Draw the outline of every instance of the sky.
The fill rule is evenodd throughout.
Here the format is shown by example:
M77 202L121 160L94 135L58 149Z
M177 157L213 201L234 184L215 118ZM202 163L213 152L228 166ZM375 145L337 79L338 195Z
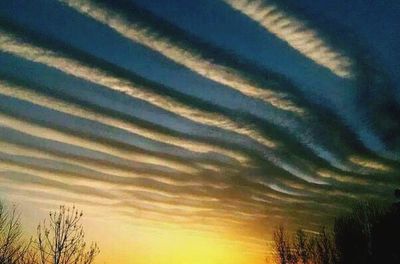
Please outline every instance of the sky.
M163 264L264 263L271 250L272 232L277 225L284 224L290 231L300 228L313 233L332 223L335 216L348 211L356 201L371 199L391 203L394 189L400 185L400 76L400 5L399 1L247 0L86 0L0 0L0 199L19 205L27 232L33 233L38 222L60 204L74 205L83 210L87 238L98 242L101 249L98 263Z

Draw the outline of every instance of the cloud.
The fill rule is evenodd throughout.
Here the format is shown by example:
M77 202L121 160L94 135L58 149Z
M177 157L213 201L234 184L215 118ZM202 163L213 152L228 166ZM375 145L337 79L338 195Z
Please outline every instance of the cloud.
M273 163L303 180L320 184L324 184L324 182L304 174L298 169L299 165L289 164L283 159L274 157L275 153L270 150L278 147L278 143L268 138L262 133L246 124L236 122L226 116L213 112L208 112L191 107L176 100L171 97L154 93L142 86L142 84L137 84L128 79L111 75L107 72L92 65L88 65L60 52L56 52L48 49L37 46L21 40L13 34L2 31L0 38L0 50L19 56L25 59L44 64L48 66L53 67L68 74L81 78L106 87L129 96L148 102L156 106L198 123L205 125L217 127L234 133L248 137L262 145L261 152L268 161Z
M392 168L389 166L379 162L380 161L376 161L360 157L355 156L351 156L349 159L351 162L355 164L363 167L369 169L376 170L374 171L388 172L392 171Z
M256 100L264 100L268 105L272 104L279 109L287 110L299 114L294 118L281 117L274 120L274 124L280 127L284 133L288 133L321 159L328 161L330 165L347 171L349 164L341 152L334 153L335 146L331 145L329 135L340 141L340 133L335 129L327 132L331 133L325 137L321 133L327 133L326 129L320 127L319 121L328 122L333 118L342 121L324 107L323 111L330 116L325 117L314 110L315 105L310 104L305 96L295 91L296 87L289 81L275 73L262 69L243 58L227 52L202 41L164 20L158 18L149 12L131 3L111 3L111 1L96 1L62 0L61 2L83 14L109 27L122 36L162 54L167 58L181 65L206 78L221 84L228 88L234 89ZM310 57L319 58L319 62L324 62L326 67L334 68L338 74L342 76L347 75L353 66L349 59L340 52L335 50L320 36L304 33L309 28L300 28L295 34L299 34L314 46L318 46L307 53ZM241 135L246 135L264 145L280 147L281 142L267 133L258 133L254 126L245 126L251 133L245 131L237 130L238 126L227 125ZM304 179L309 178L298 172L295 174ZM290 173L294 174L296 171L285 165L286 170L290 169ZM273 92L274 96L264 95L268 91ZM280 102L279 98L284 98L286 103ZM322 42L323 48L316 44ZM331 57L334 50L337 55ZM268 135L267 142L264 135ZM284 13L278 10L279 15ZM345 68L349 71L345 74ZM354 143L358 139L352 139ZM204 119L202 123L206 124ZM293 17L293 21L297 20Z
M107 125L119 128L133 134L137 134L149 139L160 142L167 143L176 146L185 148L191 151L203 153L214 152L224 154L241 162L245 163L249 159L240 153L225 149L202 142L193 142L168 135L136 125L136 124L127 122L86 108L76 104L55 98L7 81L0 80L0 94L29 102L53 110L61 112L78 117L90 120Z
M352 59L348 57L345 53L335 48L325 40L320 32L315 28L311 26L309 22L299 18L279 7L274 1L260 0L222 0L227 4L249 17L265 29L284 41L293 48L319 65L328 69L338 76L345 78L349 78L354 75L352 67L353 65Z
M132 16L127 17L123 11L117 12L93 1L67 0L60 1L82 13L87 15L112 28L125 37L142 44L162 54L173 61L186 67L203 76L216 82L227 86L240 92L245 95L261 100L279 109L303 115L304 111L294 103L287 99L287 95L273 91L264 86L257 85L247 77L239 70L224 64L217 64L214 59L208 58L194 48L181 41L176 41L170 37L164 36L157 29L145 24L143 21L139 21L132 22Z
M48 139L60 142L66 142L72 145L82 146L83 147L101 152L107 153L123 159L135 161L141 161L145 163L164 166L186 173L194 173L198 170L187 164L174 161L168 161L162 158L159 158L148 154L136 152L132 150L121 149L110 145L73 135L50 128L38 125L14 118L10 116L0 113L0 125L17 130L23 131L31 135L44 139Z
M106 25L111 33L127 39L128 48L134 42L163 55L168 62L176 63L192 72L190 76L217 83L228 89L236 90L235 96L250 103L241 110L215 102L210 102L144 78L118 64L117 59L110 64L106 55L97 57L79 46L63 42L56 34L47 34L0 20L0 61L14 69L0 70L0 191L10 193L21 187L15 194L38 203L68 201L112 211L116 217L136 217L140 221L163 222L193 228L216 229L231 228L243 233L249 240L256 238L275 223L288 220L293 226L306 227L312 231L331 220L335 214L346 211L356 200L372 198L389 202L392 190L398 183L397 173L400 167L397 161L389 159L373 148L366 148L354 119L343 120L349 105L366 112L361 123L371 126L373 135L395 143L395 115L382 119L394 107L390 106L383 113L378 110L390 99L389 95L372 97L373 104L358 102L359 96L376 84L375 96L381 91L377 79L364 87L370 78L359 68L354 75L354 64L361 65L326 41L322 31L277 5L262 1L224 0L230 6L248 16L282 40L315 63L341 77L342 83L355 82L359 90L349 91L349 99L343 100L343 108L336 112L326 107L324 101L316 103L283 73L276 74L260 68L231 52L214 47L170 24L164 25L153 15L124 1L113 6L110 1L85 1L63 0L72 9L57 5L66 14L83 15L85 23ZM145 116L137 117L135 105L138 101L153 111L181 123L173 128ZM138 146L136 139L151 143L152 150ZM90 89L87 98L76 95L81 89ZM23 73L42 72L42 78ZM123 102L124 107L115 107L114 102ZM113 46L113 52L118 55L120 50ZM377 73L374 78L385 78ZM42 112L52 117L41 117ZM108 107L102 100L111 102ZM238 12L225 8L233 14Z
M133 83L129 80L111 75L103 70L95 68L75 60L59 52L55 52L24 42L19 41L16 37L3 31L0 37L0 50L4 52L10 53L28 60L44 64L57 69L66 73L106 87L129 96L135 98L145 101L155 106L166 110L198 123L223 129L249 137L268 148L275 148L277 144L258 132L245 125L239 124L225 117L215 113L200 111L179 102L170 97L162 96L152 92L138 84Z

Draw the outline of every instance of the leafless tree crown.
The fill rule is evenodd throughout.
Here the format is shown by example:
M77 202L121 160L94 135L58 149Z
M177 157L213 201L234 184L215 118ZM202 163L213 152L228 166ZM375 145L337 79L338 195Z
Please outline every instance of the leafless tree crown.
M15 206L6 209L0 201L0 264L19 264L24 262L27 257L27 253L30 243L23 243L21 238L22 234L20 219L17 213Z
M44 220L37 228L37 235L36 244L38 251L39 264L89 264L93 263L94 259L99 253L99 249L96 243L93 243L89 245L85 242L85 236L81 222L81 219L83 215L82 211L78 211L75 207L70 208L61 205L58 211L50 212L48 221Z

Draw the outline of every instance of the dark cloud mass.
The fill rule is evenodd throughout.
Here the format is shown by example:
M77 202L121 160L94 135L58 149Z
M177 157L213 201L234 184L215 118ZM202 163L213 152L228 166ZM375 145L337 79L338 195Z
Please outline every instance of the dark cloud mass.
M145 1L63 0L51 1L2 1L0 8L0 193L6 195L16 194L27 198L37 197L43 200L58 200L107 208L124 217L137 217L154 221L169 221L189 225L197 224L207 229L230 227L245 230L246 236L259 238L260 230L269 230L271 222L285 221L312 231L331 221L335 214L348 210L355 201L369 198L390 201L393 189L400 185L400 106L396 100L400 88L391 74L393 65L383 62L366 39L365 33L359 34L353 26L333 23L320 24L321 18L314 17L289 1L231 0L205 2L202 10L196 10L197 4L173 1L163 14L158 8L166 3L160 1L156 6ZM207 17L216 25L205 34L201 26L202 14L215 7L211 13L222 17ZM338 32L353 36L347 41L333 36ZM189 8L194 13L192 24L185 23ZM236 32L225 21L240 24ZM174 10L182 13L174 17L168 14Z

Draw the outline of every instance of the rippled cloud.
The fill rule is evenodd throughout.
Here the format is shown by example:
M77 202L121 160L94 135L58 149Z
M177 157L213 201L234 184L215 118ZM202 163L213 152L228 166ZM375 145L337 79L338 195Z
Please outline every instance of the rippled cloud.
M243 234L249 242L260 245L260 233L272 228L272 224L287 220L293 227L301 226L312 232L330 221L336 214L348 210L356 200L371 198L388 201L394 188L399 185L399 126L395 114L399 107L392 97L391 82L363 49L356 56L326 40L329 34L302 15L269 1L223 0L228 11L251 20L262 29L262 34L271 34L305 57L306 64L328 69L330 78L321 78L322 90L340 83L352 88L337 99L343 107L337 111L325 105L334 103L315 100L315 94L307 93L300 83L287 77L284 72L274 72L221 47L205 41L128 1L115 2L106 0L59 0L58 9L83 19L86 23L104 27L109 34L124 39L129 47L138 45L162 57L166 68L171 64L219 87L225 92L234 92L235 99L250 102L240 109L220 104L211 89L205 89L212 100L201 99L190 91L190 81L180 84L188 87L188 93L183 93L166 84L147 79L135 71L94 55L82 48L9 19L0 18L0 62L8 67L0 70L0 192L39 204L68 202L110 210L115 217L178 224L190 229L218 230L231 229ZM18 70L19 65L57 81L51 82ZM82 89L90 90L92 95L83 99L77 95ZM77 88L69 89L61 85L70 82ZM363 102L370 95L375 95L372 103ZM111 45L105 41L101 43L93 42L93 46ZM117 109L116 105L126 103L126 107ZM105 96L112 103L101 103ZM118 47L112 50L119 55Z

